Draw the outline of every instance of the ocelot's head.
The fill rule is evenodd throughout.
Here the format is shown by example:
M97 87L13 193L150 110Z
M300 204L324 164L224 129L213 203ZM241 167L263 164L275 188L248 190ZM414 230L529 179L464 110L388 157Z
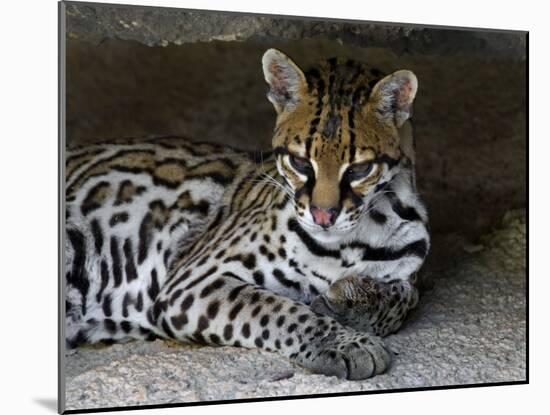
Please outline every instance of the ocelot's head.
M366 213L373 197L404 163L400 163L404 158L411 163L414 156L410 123L406 122L412 114L412 105L417 89L417 79L411 71L401 70L383 78L378 70L370 70L357 62L331 59L305 73L287 56L275 49L269 49L262 58L264 75L269 87L268 97L278 114L272 143L277 159L278 170L293 194L298 221L307 232L320 242L336 242L350 234Z

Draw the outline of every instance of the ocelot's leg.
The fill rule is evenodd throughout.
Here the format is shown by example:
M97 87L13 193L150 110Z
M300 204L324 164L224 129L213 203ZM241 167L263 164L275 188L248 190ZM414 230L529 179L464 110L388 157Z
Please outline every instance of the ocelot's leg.
M343 324L361 331L365 331L381 336L385 336L398 330L410 309L415 307L419 299L418 291L411 280L394 280L386 283L366 277L349 276L341 279L332 284L326 294L319 296L312 302L311 307L314 311L333 317Z
M363 379L385 371L390 363L390 355L379 338L347 328L332 318L314 313L309 306L296 302L244 282L228 271L220 276L209 272L194 278L185 279L185 284L168 284L161 292L156 303L150 310L149 321L161 329L163 335L182 341L191 341L217 345L241 346L279 352L314 372L350 379Z

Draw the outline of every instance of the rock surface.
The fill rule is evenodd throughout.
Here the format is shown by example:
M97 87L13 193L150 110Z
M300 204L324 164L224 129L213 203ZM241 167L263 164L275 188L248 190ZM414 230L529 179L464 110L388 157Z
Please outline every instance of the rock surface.
M376 23L335 19L261 15L166 8L106 5L89 5L67 2L67 28L69 37L98 43L109 38L137 41L148 46L162 46L219 40L226 41L241 41L252 40L265 43L280 40L293 40L320 37L362 47L388 47L399 53L420 53L452 55L463 52L485 58L504 58L525 59L526 39L522 32L500 31L459 30L440 27L428 27L421 25Z
M67 409L222 400L359 391L496 382L521 381L526 380L526 255L525 211L507 213L500 228L480 239L474 250L458 235L439 236L434 242L435 252L425 271L434 283L433 288L424 293L419 306L412 314L407 324L398 333L387 338L387 342L396 354L393 365L387 373L365 381L347 381L310 373L274 353L234 348L184 346L158 340L152 343L134 342L99 348L83 348L67 352ZM443 246L445 254L439 255Z

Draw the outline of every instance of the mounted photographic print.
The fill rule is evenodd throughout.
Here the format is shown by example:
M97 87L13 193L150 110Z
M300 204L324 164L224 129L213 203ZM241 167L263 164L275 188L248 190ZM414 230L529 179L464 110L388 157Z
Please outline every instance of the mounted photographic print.
M339 20L326 17L297 17L63 1L59 5L60 39L60 341L59 412L74 412L335 395L527 382L526 260L527 151L527 32Z

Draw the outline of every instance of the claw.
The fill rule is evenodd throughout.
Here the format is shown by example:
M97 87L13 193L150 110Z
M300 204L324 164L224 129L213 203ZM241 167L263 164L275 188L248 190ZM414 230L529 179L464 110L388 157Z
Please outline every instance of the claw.
M335 315L337 314L333 308L330 304L325 295L320 295L313 300L310 306L313 311L320 314L327 315Z

